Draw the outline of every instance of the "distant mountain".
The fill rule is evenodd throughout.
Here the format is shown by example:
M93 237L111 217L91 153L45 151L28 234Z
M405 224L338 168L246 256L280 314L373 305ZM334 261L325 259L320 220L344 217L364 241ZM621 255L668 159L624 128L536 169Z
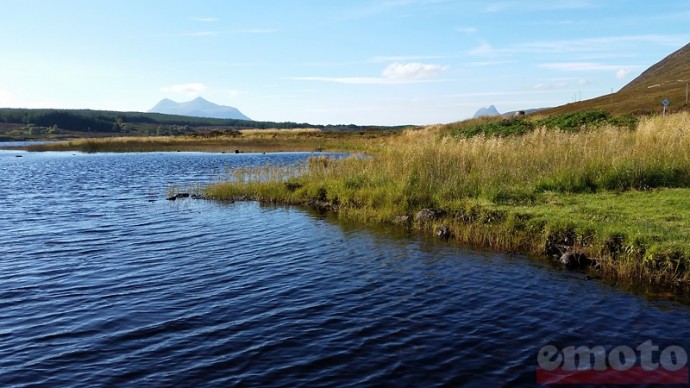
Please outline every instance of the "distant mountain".
M617 92L590 99L553 108L540 112L546 115L568 113L586 110L599 109L618 114L625 113L647 114L652 113L658 113L662 111L662 101L666 99L670 101L669 111L688 110L686 102L686 91L690 82L690 43L664 58L643 72L637 77Z
M491 107L485 108L481 108L475 113L473 117L475 118L489 116L499 116L500 114L498 110L496 109L494 105L489 106Z
M157 113L198 117L228 119L252 120L243 114L235 107L219 105L208 101L201 97L197 97L196 99L185 102L176 102L166 98L162 100L147 112L153 113Z

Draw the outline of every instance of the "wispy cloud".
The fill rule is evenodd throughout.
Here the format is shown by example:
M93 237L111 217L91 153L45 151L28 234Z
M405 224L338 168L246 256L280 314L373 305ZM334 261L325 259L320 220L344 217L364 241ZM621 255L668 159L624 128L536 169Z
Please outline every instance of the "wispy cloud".
M433 64L411 63L401 64L403 63L393 63L385 68L382 73L384 78L399 80L411 80L428 79L436 76L448 70L448 66Z
M545 91L548 90L558 90L563 89L568 87L568 82L562 81L564 82L550 83L539 83L531 87L535 90Z
M529 1L511 2L505 1L489 3L485 6L484 11L490 13L504 12L517 10L526 11L538 11L561 10L586 9L599 6L591 1L583 0L555 0L553 1Z
M538 41L518 44L509 49L511 51L529 53L561 53L576 52L607 51L618 48L627 48L634 47L641 43L645 43L674 46L686 41L687 36L673 35L639 35L617 36L569 40Z
M203 23L210 23L217 22L221 19L219 19L215 17L189 17L189 21L190 20Z
M410 6L425 6L435 4L443 3L447 3L451 0L384 0L379 3L384 8L396 8Z
M541 68L553 70L570 71L602 71L626 69L634 68L634 66L624 65L615 65L592 62L561 62L559 63L545 63L537 65Z
M182 34L183 36L196 37L214 37L219 35L219 32L215 31L201 31L199 32L193 32Z
M560 63L546 63L538 65L538 67L551 70L574 72L601 71L613 71L617 79L622 79L627 77L637 66L625 65L620 65L606 64L594 62L564 62Z
M384 69L379 77L327 77L319 76L297 77L290 77L290 79L296 80L319 81L347 84L391 85L398 84L412 83L431 82L436 81L436 77L449 69L447 65L431 64L426 64L413 62L411 63L394 63L389 65Z
M469 51L469 55L476 56L489 57L493 57L497 55L497 51L495 50L493 46L488 43L484 42Z
M313 81L318 81L338 83L342 84L367 85L377 85L394 84L397 82L391 82L391 80L380 77L334 77L312 76L306 76L302 77L287 77L292 80Z
M217 31L195 31L193 32L186 32L166 34L161 34L157 36L164 38L180 38L189 37L193 38L200 37L198 38L207 37L215 37L221 34Z
M415 7L424 12L435 9L433 6L444 4L451 4L453 0L374 0L359 8L349 9L347 13L349 17L358 19L364 17L368 18L371 17L398 11L405 8ZM350 4L347 5L351 8Z
M458 32L468 34L474 34L478 32L479 30L475 27L463 26L459 26L461 27L457 27L454 29Z
M207 89L205 85L201 83L186 83L184 84L177 84L170 86L161 88L161 91L165 93L183 93L190 96L197 95L201 93Z
M243 34L263 34L276 33L281 31L279 29L271 28L248 28L246 29L241 29L233 30L232 33Z
M511 96L532 95L540 93L551 93L562 92L556 89L549 89L541 90L532 88L528 90L522 90L518 91L514 90L494 91L490 92L473 92L454 94L444 96L448 98L465 97L490 97L497 96L502 97L507 96Z
M489 60L485 61L478 61L468 62L463 65L469 66L478 67L480 67L502 65L506 64L515 63L515 61L503 60Z
M414 55L410 56L377 56L370 58L369 62L378 63L403 62L416 61L422 60L437 59L444 57L438 56L431 56Z
M158 36L165 37L216 37L221 35L234 34L265 34L276 33L280 31L279 29L267 28L248 28L246 29L238 29L227 31L213 31L209 30L205 31L198 31L186 32L167 34L162 34Z
M495 47L484 41L474 48L468 51L468 55L484 57L510 57L515 55L534 54L578 54L582 58L587 58L591 60L595 58L615 58L630 57L630 52L638 51L641 45L646 45L677 47L687 44L687 35L673 35L647 34L645 35L610 36L605 37L563 40L546 40L518 43L503 47Z

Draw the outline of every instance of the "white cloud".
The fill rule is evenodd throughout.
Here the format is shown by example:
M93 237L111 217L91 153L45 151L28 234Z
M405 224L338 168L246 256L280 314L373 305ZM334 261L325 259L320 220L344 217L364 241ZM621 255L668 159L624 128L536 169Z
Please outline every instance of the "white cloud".
M167 87L163 87L160 91L167 93L183 93L190 96L197 95L201 93L207 89L206 85L199 83L187 83L185 84L178 84Z
M619 69L616 73L616 78L618 79L622 79L627 77L631 72L631 70L629 69Z
M400 63L393 63L385 68L382 73L383 77L387 79L404 80L415 80L432 78L441 73L445 72L448 68L448 66L433 64L424 64L414 62L416 63L408 63L404 64Z
M234 97L235 97L239 96L241 92L238 90L229 90L228 92L229 96Z
M586 79L579 79L578 81L578 85L588 85L592 82L590 80Z

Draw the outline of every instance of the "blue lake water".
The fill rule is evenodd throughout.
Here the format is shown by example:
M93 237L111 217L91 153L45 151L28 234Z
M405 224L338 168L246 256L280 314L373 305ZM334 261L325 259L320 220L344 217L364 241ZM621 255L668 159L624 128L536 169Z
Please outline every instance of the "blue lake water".
M477 386L534 385L538 350L547 343L559 346L636 346L649 339L662 346L677 345L690 350L690 310L687 305L635 295L525 257L462 248L394 228L361 226L303 209L186 199L165 201L169 186L189 187L219 180L238 167L298 163L310 154L238 154L168 153L126 154L36 153L0 150L0 386L196 386L405 386Z

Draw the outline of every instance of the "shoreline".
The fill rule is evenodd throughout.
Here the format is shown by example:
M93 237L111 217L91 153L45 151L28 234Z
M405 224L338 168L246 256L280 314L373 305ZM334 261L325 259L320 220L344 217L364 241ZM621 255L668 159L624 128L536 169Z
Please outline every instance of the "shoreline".
M337 204L316 198L298 201L252 196L220 197L212 195L213 186L222 184L207 186L206 194L197 198L215 201L254 201L265 205L296 206L324 213L330 213L349 222L357 222L370 225L386 225L420 233L447 242L477 249L486 249L500 253L525 255L533 259L548 262L565 270L584 274L586 280L599 280L617 287L660 294L671 291L674 296L686 299L690 298L690 281L685 270L681 272L667 271L658 266L649 266L642 251L626 253L622 239L597 239L592 235L586 235L568 227L560 227L557 219L550 222L538 217L532 217L517 210L512 212L478 205L469 205L467 211L451 213L442 209L422 209L416 214L405 214L386 219L371 219L367 213L341 207ZM672 257L679 252L670 252L656 255L659 262ZM686 189L678 194L685 197L690 195L690 189ZM569 262L564 262L564 256L569 256Z
M566 132L542 128L525 134L502 136L451 137L443 125L408 132L368 149L369 158L361 159L350 157L337 160L316 156L299 168L250 169L238 172L234 180L205 187L204 197L217 200L254 200L265 203L300 205L337 212L339 216L357 222L398 224L461 243L503 251L545 256L564 261L568 267L595 270L594 274L610 281L642 286L658 286L679 291L690 286L690 189L690 114L645 118L634 129L609 125Z

